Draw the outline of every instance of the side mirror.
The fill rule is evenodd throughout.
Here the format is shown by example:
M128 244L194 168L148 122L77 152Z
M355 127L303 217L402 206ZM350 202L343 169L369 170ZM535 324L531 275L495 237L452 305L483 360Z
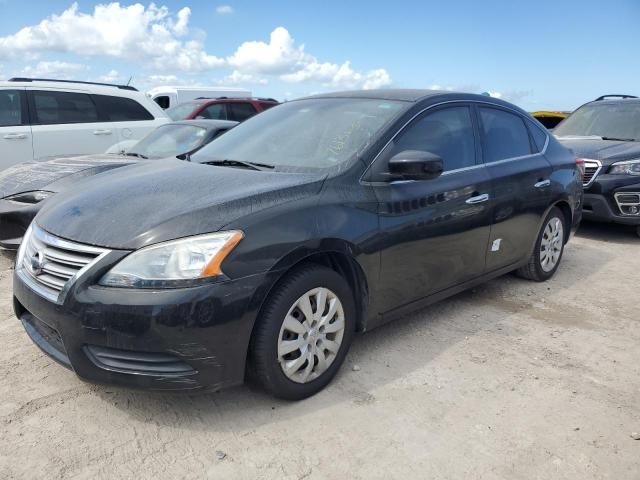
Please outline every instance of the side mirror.
M439 156L430 152L413 150L407 150L394 155L389 161L389 171L392 177L407 180L428 180L438 178L443 172L443 161Z

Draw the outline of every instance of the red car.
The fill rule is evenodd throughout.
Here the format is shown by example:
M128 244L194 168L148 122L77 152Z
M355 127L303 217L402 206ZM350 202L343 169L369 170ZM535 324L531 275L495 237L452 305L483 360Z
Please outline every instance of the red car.
M198 98L194 100L180 104L166 110L167 115L174 121L196 119L231 120L241 122L253 116L258 113L274 106L279 105L277 101L271 98L236 98L220 97L218 98Z

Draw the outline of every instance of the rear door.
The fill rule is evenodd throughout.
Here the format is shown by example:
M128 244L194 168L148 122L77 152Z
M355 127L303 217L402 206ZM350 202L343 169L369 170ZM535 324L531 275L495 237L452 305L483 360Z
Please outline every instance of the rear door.
M540 224L551 200L551 179L552 167L543 154L545 145L539 147L531 136L525 118L517 112L493 106L477 106L481 128L483 149L483 155L491 178L494 197L490 247L487 259L487 271L496 270L513 264L529 256L537 235Z
M229 120L241 122L255 115L257 111L251 103L247 102L234 102L227 104L228 112L228 118Z
M12 165L32 160L33 156L32 136L31 129L28 120L26 98L24 89L0 89L0 171Z
M375 184L373 188L379 201L380 225L384 245L381 255L380 297L384 300L379 309L384 312L482 275L484 271L491 221L491 181L487 170L481 162L477 134L470 105L459 104L429 110L409 124L391 143L376 162L387 162L392 156L405 150L420 150L437 154L443 159L444 173L437 179L422 181L397 181Z
M117 133L110 122L105 122L100 119L96 105L88 93L65 91L50 89L41 89L33 90L27 89L28 102L32 116L33 150L35 159L40 160L55 156L74 154L89 154L105 152L109 147L119 141Z
M226 105L223 103L215 103L209 105L203 109L199 112L196 118L201 119L224 120L228 120L228 114Z
M145 108L142 104L131 98L116 96L92 94L92 98L97 108L100 120L108 124L108 129L113 132L115 139L114 144L118 141L133 140L140 140L149 133L162 124L166 123L166 119L155 119L154 115Z

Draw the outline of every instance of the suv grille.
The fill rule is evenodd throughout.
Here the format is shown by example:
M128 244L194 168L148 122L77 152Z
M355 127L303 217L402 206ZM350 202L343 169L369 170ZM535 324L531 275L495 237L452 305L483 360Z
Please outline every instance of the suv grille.
M57 303L61 303L68 288L77 277L108 252L107 250L64 240L49 234L35 225L33 223L24 238L16 263L16 268L22 279L41 295Z
M596 160L590 160L586 159L584 162L585 168L585 172L583 180L583 186L586 188L591 185L602 168L601 162Z

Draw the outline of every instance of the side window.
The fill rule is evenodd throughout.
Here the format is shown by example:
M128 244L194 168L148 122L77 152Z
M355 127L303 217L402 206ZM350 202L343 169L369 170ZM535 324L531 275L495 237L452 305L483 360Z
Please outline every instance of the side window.
M253 116L257 113L254 107L249 103L244 102L240 103L231 103L227 105L230 109L229 119L236 121L241 122Z
M124 121L135 121L154 120L153 115L149 112L140 104L136 101L129 98L104 95L93 95L93 98L103 119L113 122Z
M169 96L161 96L154 98L154 101L163 109L168 109L170 106L170 100Z
M480 113L484 138L485 162L491 162L528 155L532 154L529 135L523 119L518 115L502 110L494 108L480 107Z
M23 124L22 105L22 92L15 90L0 90L0 127L7 126L15 126Z
M273 107L279 104L275 103L260 103L261 107L263 111Z
M91 123L98 121L98 114L95 105L88 94L53 91L32 91L35 114L34 123L43 124Z
M541 128L530 121L528 124L529 129L535 145L535 153L539 153L543 150L547 140L548 134L541 129Z
M444 164L444 170L448 171L476 165L475 140L470 109L466 106L439 109L432 113L428 113L411 124L394 141L392 149L388 158L405 150L415 150L431 152L441 157Z
M223 120L227 119L225 104L221 103L217 103L219 104L214 104L210 105L200 112L198 116L206 119Z

